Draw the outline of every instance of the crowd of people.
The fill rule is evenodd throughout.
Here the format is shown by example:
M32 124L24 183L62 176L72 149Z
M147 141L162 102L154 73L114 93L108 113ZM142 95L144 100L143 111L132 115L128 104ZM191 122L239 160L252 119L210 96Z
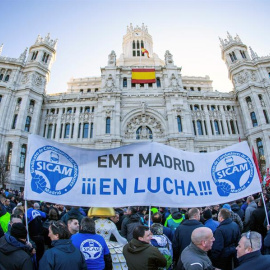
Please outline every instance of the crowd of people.
M0 189L0 270L22 269L26 270L69 269L73 270L82 269L125 269L136 270L151 269L182 270L215 270L270 269L270 228L268 220L270 215L270 190L264 188L262 194L255 194L237 201L200 208L172 208L157 206L150 208L143 206L129 206L121 208L93 208L68 206L40 201L24 201L22 191Z

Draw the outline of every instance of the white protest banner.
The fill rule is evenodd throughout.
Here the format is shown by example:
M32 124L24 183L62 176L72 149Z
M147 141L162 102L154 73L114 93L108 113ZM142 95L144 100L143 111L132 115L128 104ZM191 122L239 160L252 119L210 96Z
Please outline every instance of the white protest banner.
M174 207L195 207L219 204L235 200L261 191L261 187L256 169L247 142L242 142L218 151L209 153L195 153L183 151L169 146L153 142L132 144L113 149L99 150L92 150L73 147L48 140L36 135L29 135L28 150L26 166L25 199L30 200L40 200L68 205L81 206L112 207L150 205Z

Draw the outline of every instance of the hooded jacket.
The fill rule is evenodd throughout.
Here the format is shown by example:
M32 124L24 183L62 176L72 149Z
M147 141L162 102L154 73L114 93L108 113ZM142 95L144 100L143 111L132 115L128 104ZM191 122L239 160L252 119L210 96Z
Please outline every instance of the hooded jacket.
M143 223L139 214L137 213L128 216L123 220L121 228L121 235L126 238L129 243L133 237L133 230L139 225L143 225Z
M45 252L42 258L39 263L39 270L47 270L51 269L58 270L64 270L68 269L77 270L87 270L87 268L83 254L72 244L70 239L58 239L60 240L52 241L52 246L54 247L50 249Z
M167 262L166 258L162 255L158 249L145 242L140 241L135 239L132 239L129 243L125 245L123 249L123 253L127 263L128 267L129 270L155 270L159 268L160 267L166 267Z
M20 242L15 238L11 236L4 235L4 236L0 238L0 261L2 266L6 269L13 270L13 269L32 270L33 268L33 264L30 256L27 252L28 248L24 244Z
M7 212L5 207L4 205L0 203L0 224L4 232L4 233L8 231L8 224L10 220L10 213Z

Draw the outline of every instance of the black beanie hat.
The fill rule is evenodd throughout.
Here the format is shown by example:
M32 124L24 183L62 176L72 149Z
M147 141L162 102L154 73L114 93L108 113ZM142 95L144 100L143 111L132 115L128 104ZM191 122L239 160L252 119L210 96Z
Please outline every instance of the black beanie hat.
M17 239L26 239L27 237L27 231L25 227L22 223L16 223L14 224L13 224L10 231L10 235L16 238Z
M211 218L212 218L212 213L210 209L208 209L203 212L203 217L207 220Z

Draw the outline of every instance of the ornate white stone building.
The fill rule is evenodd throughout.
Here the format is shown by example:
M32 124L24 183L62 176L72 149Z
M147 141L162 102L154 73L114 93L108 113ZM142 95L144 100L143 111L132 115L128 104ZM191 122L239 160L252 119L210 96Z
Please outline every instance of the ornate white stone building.
M203 77L181 76L181 69L173 62L173 55L167 50L163 61L153 50L153 42L146 26L141 27L129 25L123 39L123 52L117 60L114 50L109 54L107 66L101 68L101 76L73 79L69 81L67 92L58 94L46 94L46 85L50 77L50 70L56 55L56 40L52 40L49 35L44 38L38 36L36 42L18 58L10 58L1 56L3 44L0 48L0 154L6 156L7 168L10 172L10 187L24 187L24 171L28 134L34 133L59 142L85 148L100 149L111 148L144 140L152 140L188 151L201 152L215 151L238 142L239 139L248 141L258 154L262 170L265 170L265 164L269 164L270 154L269 136L270 132L269 114L270 96L270 56L260 57L251 49L247 49L238 36L233 38L229 33L227 39L220 39L222 56L227 66L229 77L233 81L234 91L227 93L213 91L212 82L208 76ZM156 82L147 84L133 84L131 78L133 68L151 68L155 70ZM141 47L148 50L150 58L142 54Z

